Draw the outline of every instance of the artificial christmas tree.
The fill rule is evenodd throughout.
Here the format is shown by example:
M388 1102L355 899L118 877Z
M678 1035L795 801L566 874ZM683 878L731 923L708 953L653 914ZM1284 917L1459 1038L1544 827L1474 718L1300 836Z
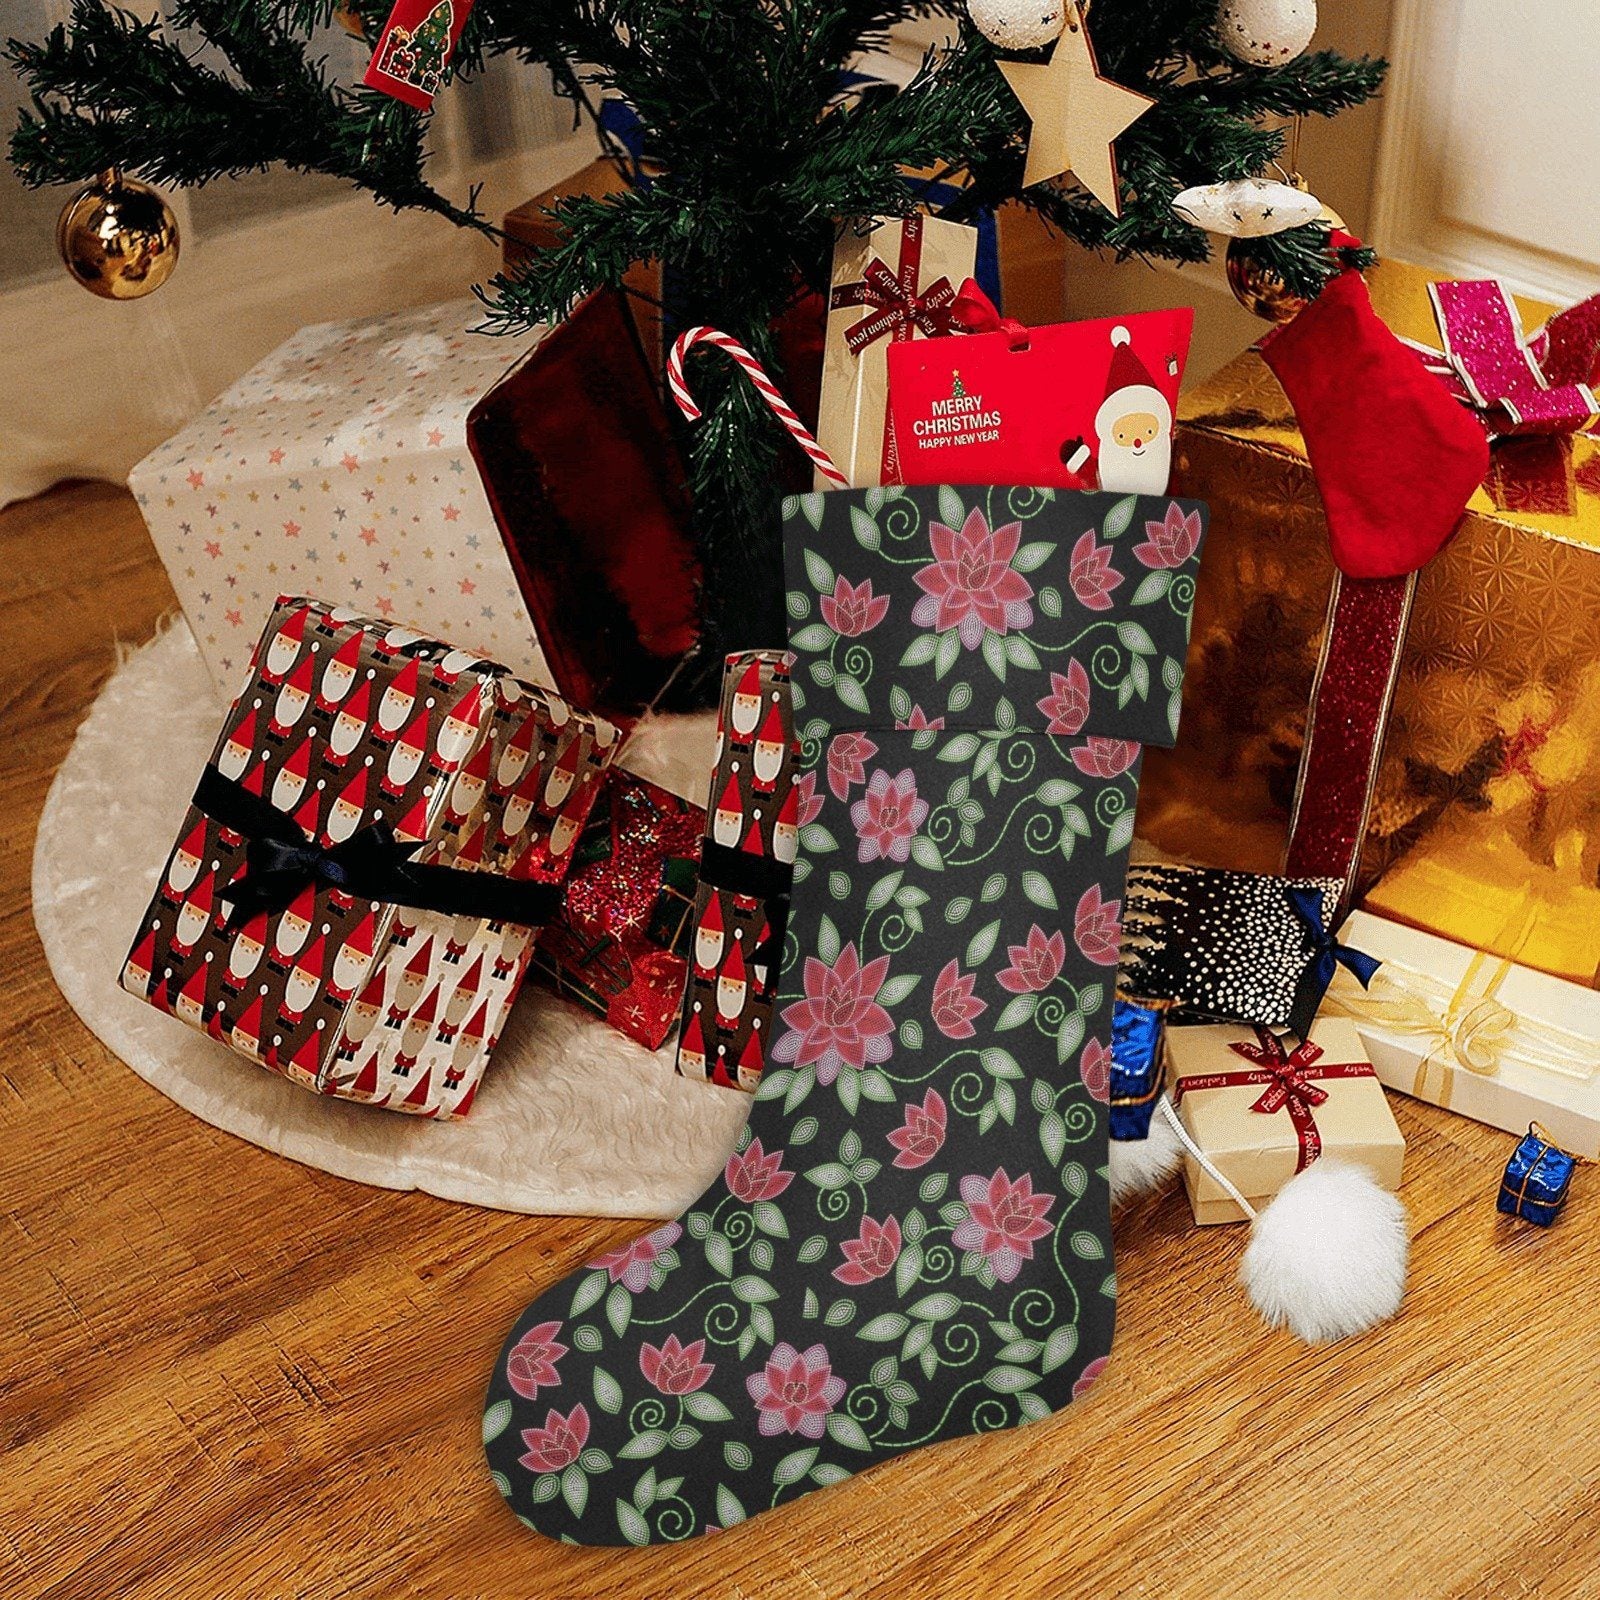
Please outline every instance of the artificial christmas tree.
M836 218L910 214L937 194L942 214L961 222L1017 194L1071 238L1123 254L1196 261L1210 253L1206 235L1171 209L1173 197L1198 183L1260 173L1283 152L1284 131L1261 120L1296 113L1332 115L1376 92L1383 63L1316 52L1250 68L1223 49L1211 0L1151 5L1099 0L1091 15L1072 5L1066 23L1086 30L1103 77L1153 102L1115 141L1116 187L1105 190L1105 147L1073 150L1108 205L1082 187L1083 172L1029 185L1030 119L999 69L991 45L949 0L928 7L915 0L807 0L789 7L683 6L676 0L481 0L461 29L449 70L466 77L503 53L542 64L603 133L596 94L624 98L637 115L651 179L604 198L573 197L555 208L563 241L493 284L491 323L508 331L559 318L596 286L621 286L637 261L661 259L674 283L672 317L722 327L770 362L777 354L772 328L786 307L826 284ZM426 208L458 225L496 233L491 222L426 179L427 117L380 92L332 82L311 35L335 10L330 0L190 0L180 8L185 37L94 0L74 0L71 21L37 42L12 41L8 53L37 99L21 117L12 152L26 182L82 182L114 166L165 184L194 185L276 163L344 178L390 206ZM758 401L734 375L710 363L700 377L710 422L692 437L691 471L708 615L724 645L772 646L782 635L773 498L784 441ZM948 17L953 31L903 87L852 80L845 69L884 42L892 24L932 12ZM1313 294L1330 268L1325 222L1255 241L1293 290ZM386 0L360 0L352 9L375 41L390 11ZM197 34L227 58L215 66L192 48Z

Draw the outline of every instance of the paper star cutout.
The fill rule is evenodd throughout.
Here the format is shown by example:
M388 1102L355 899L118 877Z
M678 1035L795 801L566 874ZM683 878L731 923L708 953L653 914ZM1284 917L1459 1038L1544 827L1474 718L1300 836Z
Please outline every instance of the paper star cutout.
M1119 188L1113 141L1156 101L1100 76L1094 50L1080 13L1071 8L1066 32L1062 34L1047 65L1002 61L999 67L1032 122L1023 183L1027 188L1070 171L1080 184L1116 216L1121 216Z

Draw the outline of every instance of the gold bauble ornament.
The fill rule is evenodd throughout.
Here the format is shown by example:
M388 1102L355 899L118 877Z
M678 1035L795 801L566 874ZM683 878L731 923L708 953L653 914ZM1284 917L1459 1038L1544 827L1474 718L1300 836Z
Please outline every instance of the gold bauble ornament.
M97 295L112 300L136 299L156 291L170 276L179 256L178 222L164 197L149 185L110 170L82 189L63 209L57 223L57 248L72 278Z
M1278 325L1292 320L1309 302L1290 291L1279 274L1262 263L1254 251L1261 241L1251 238L1230 239L1226 254L1226 275L1229 286L1238 302L1253 314ZM1315 222L1332 230L1344 230L1344 220L1332 207L1322 204ZM1292 179L1296 188L1304 188L1303 182Z
M361 14L353 5L340 5L335 8L332 14L333 18L350 37L364 42L366 38L366 27Z

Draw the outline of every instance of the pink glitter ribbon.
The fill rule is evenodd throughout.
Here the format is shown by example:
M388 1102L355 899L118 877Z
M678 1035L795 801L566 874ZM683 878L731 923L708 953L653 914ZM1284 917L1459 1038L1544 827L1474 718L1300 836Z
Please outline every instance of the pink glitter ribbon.
M1442 352L1407 340L1456 398L1477 411L1491 437L1513 434L1562 434L1590 430L1600 409L1591 385L1600 359L1600 294L1557 314L1530 338L1525 337L1514 301L1499 280L1433 282L1429 291L1444 348Z

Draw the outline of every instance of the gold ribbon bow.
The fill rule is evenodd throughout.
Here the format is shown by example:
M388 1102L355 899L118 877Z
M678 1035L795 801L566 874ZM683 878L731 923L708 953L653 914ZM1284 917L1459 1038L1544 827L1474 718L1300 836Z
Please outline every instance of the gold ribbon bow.
M1509 1059L1584 1081L1593 1076L1597 1065L1578 1037L1554 1028L1527 1022L1494 996L1513 965L1476 951L1454 991L1434 978L1387 961L1365 991L1341 971L1328 991L1328 1009L1400 1034L1422 1037L1429 1042L1410 1092L1418 1098L1449 1108L1455 1073L1462 1070L1493 1077Z

